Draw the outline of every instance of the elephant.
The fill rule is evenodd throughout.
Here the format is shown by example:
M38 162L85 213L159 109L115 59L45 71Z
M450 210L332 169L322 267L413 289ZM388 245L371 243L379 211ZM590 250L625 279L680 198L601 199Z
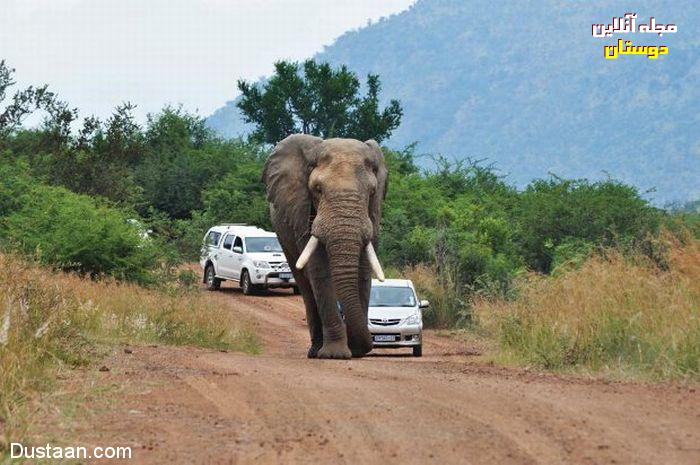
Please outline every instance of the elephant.
M388 172L382 151L375 140L363 141L337 138L326 139L304 134L295 134L287 137L275 146L264 167L262 180L266 187L271 221L289 263L304 303L311 342L307 357L326 359L346 359L363 356L372 350L372 338L368 329L367 315L371 285L371 271L383 282L384 274L375 251L378 245L382 204L386 194Z

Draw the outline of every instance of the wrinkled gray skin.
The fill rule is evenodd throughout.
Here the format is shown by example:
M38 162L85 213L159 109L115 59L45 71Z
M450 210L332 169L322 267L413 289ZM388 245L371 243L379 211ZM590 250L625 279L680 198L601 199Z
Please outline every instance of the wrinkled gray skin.
M341 358L360 357L372 350L372 339L367 327L367 316L371 278L370 268L365 249L367 243L371 240L376 251L382 202L386 193L387 171L382 152L374 140L363 142L352 139L322 139L307 135L298 134L290 136L278 143L265 165L262 180L266 184L272 222L304 300L311 339L308 358ZM295 268L295 263L313 233L321 242L302 271ZM336 300L342 304L345 316L344 322L339 315Z

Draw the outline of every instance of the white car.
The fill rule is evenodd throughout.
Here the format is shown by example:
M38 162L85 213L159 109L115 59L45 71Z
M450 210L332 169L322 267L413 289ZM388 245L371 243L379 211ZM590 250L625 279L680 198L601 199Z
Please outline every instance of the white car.
M203 271L203 281L209 290L218 290L222 281L228 280L237 281L245 294L250 294L257 290L272 288L292 288L297 295L299 292L291 271L275 233L244 224L225 224L210 228L205 235L200 260Z
M413 355L418 357L422 356L422 310L430 305L427 300L418 301L412 281L404 279L387 279L383 282L373 279L372 284L368 312L368 326L373 339L374 348L397 348L410 347L413 351Z

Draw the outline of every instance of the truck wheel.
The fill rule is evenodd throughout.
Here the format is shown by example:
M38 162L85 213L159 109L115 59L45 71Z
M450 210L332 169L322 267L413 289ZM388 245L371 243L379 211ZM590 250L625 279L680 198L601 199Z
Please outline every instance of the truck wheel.
M293 294L295 295L299 295L301 294L300 290L298 286L293 286Z
M413 348L413 356L416 357L421 357L422 355L422 343L421 345L415 346Z
M206 286L207 290L212 291L219 290L221 283L221 279L217 278L216 279L214 267L210 263L205 269L204 279Z
M248 272L244 270L241 277L240 284L243 294L247 295L251 295L252 294L254 289L249 276Z

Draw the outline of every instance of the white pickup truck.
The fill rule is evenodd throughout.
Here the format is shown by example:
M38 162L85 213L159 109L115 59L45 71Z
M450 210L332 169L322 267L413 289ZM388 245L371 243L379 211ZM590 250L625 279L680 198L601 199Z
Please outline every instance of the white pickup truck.
M222 281L228 280L237 281L245 294L250 294L257 290L272 288L292 288L295 294L299 293L290 268L275 233L252 226L241 224L225 224L212 227L206 232L201 252L200 263L204 272L203 281L209 290L219 290Z

